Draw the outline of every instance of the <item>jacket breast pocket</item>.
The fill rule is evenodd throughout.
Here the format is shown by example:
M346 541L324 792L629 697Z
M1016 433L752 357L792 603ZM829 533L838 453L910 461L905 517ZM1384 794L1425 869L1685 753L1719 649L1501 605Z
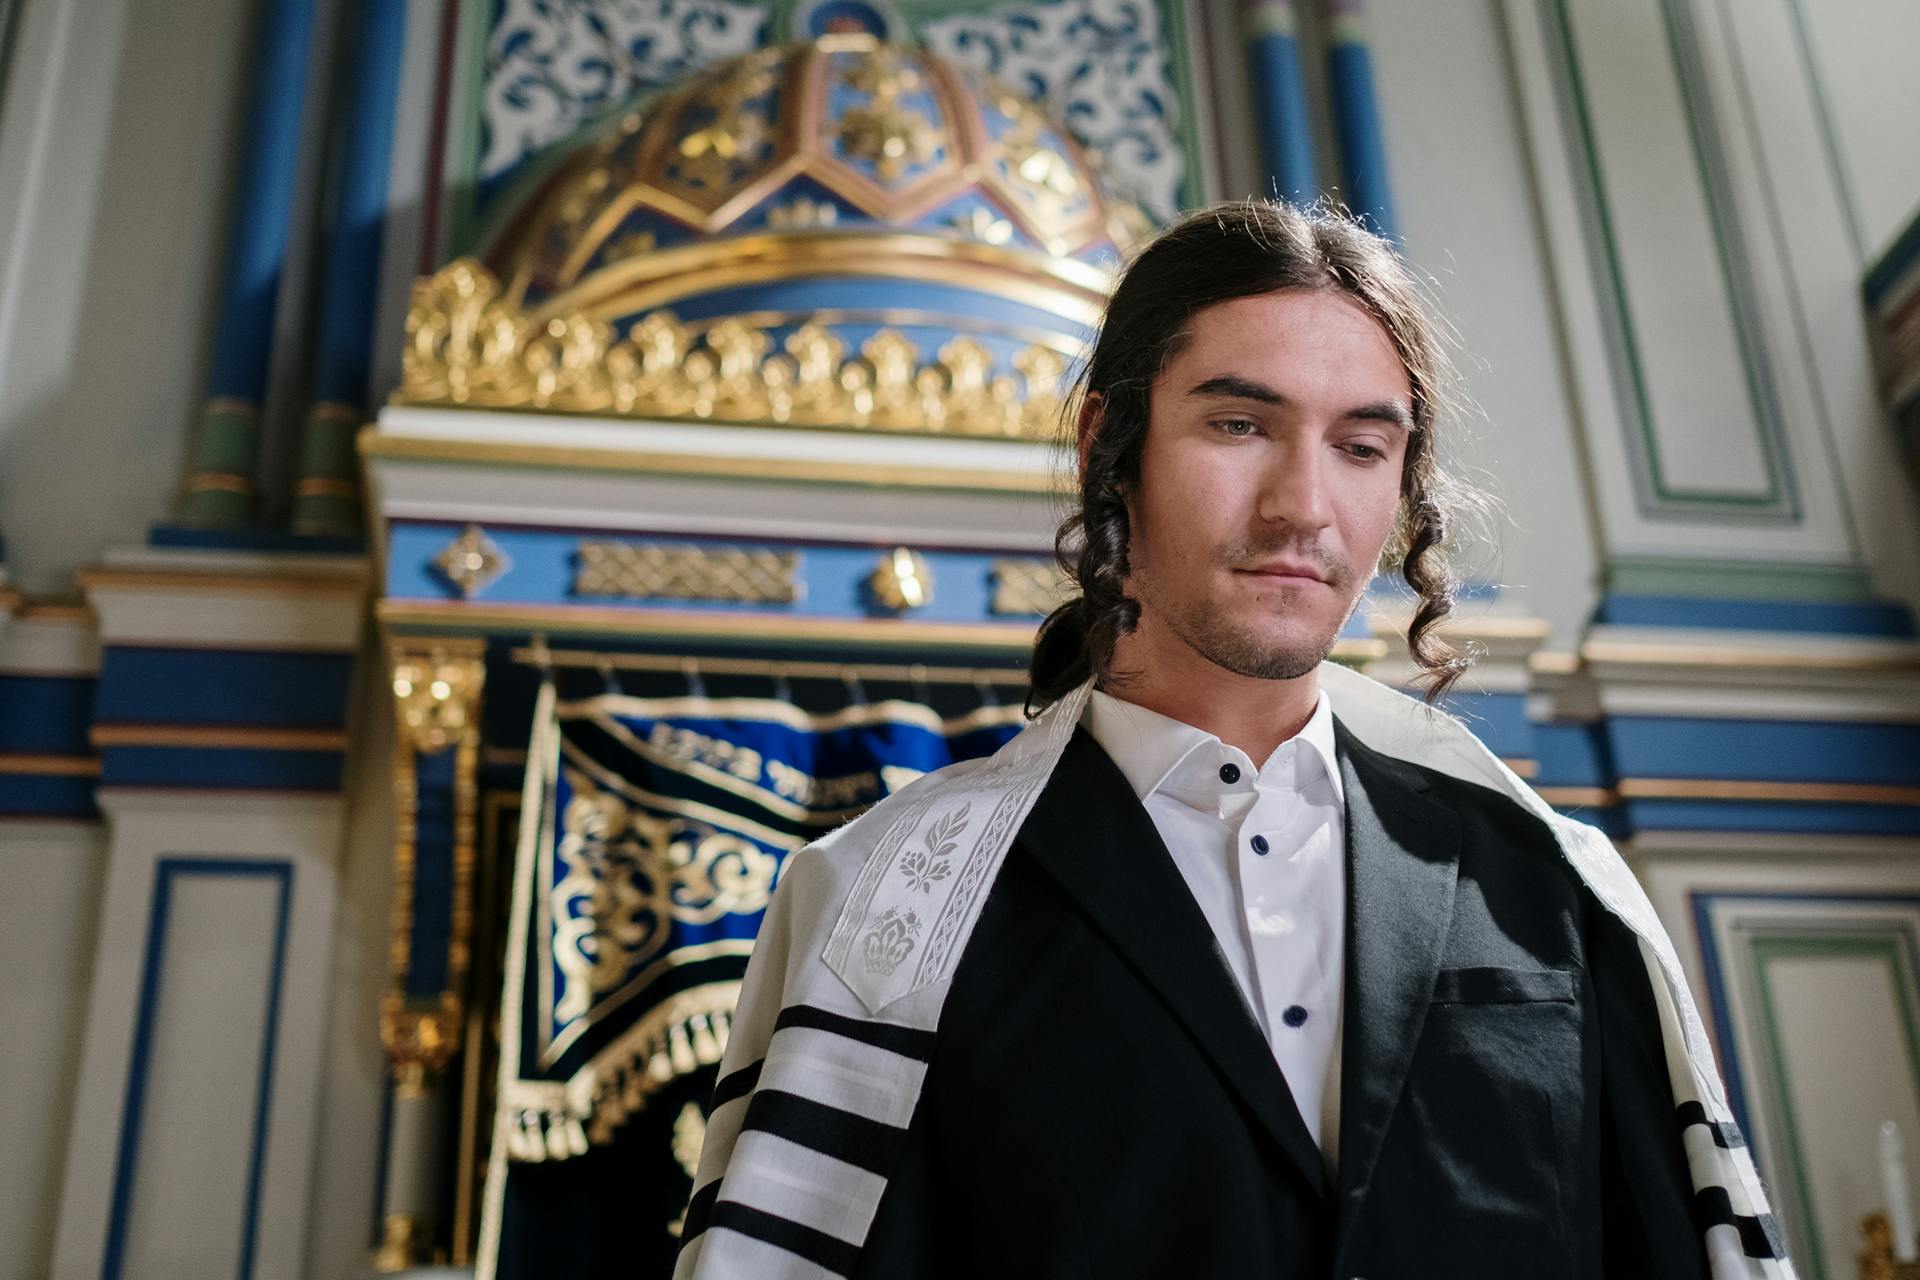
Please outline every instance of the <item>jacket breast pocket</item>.
M1433 998L1435 1004L1513 1004L1543 1002L1574 1003L1577 981L1573 972L1556 969L1523 969L1492 967L1468 967L1438 970Z
M1583 1076L1583 1011L1577 969L1462 967L1439 970L1404 1099L1408 1166L1401 1194L1433 1206L1434 1225L1455 1263L1453 1275L1517 1276L1573 1275L1566 1189L1576 1184L1585 1102Z

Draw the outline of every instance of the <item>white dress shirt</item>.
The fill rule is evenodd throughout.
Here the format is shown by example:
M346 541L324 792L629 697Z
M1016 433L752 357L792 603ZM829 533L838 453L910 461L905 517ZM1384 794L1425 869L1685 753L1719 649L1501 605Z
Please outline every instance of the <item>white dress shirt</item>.
M1257 768L1246 753L1201 729L1095 690L1082 723L1120 769L1138 796L1210 925L1331 1172L1337 1155L1346 896L1343 790L1336 761L1332 710L1323 692L1306 726Z

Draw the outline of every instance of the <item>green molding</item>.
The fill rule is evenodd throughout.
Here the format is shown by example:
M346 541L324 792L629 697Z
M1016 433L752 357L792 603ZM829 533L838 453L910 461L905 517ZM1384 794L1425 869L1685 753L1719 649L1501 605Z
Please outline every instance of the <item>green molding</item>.
M1604 573L1604 590L1617 594L1822 603L1871 603L1877 600L1868 572L1860 568L1841 565L1815 565L1786 562L1626 556L1612 558Z
M1840 145L1824 77L1819 69L1802 0L1782 0L1788 12L1800 63L1809 84L1826 164L1845 217L1846 226L1855 254L1856 262L1864 266L1868 255L1864 222L1845 156Z
M450 258L465 252L474 241L478 209L481 115L493 4L466 0L460 7L454 64L459 91L456 101L448 106L453 115L449 146L453 156L447 172L454 177L447 191L452 212L448 240Z
M1736 274L1745 267L1744 253L1727 245L1720 222L1727 193L1710 180L1701 150L1702 124L1696 117L1700 96L1677 43L1670 0L1663 0L1661 12L1689 131L1690 149L1708 208L1708 223L1718 250L1728 311L1738 338L1754 417L1751 422L1767 473L1767 487L1754 493L1670 487L1660 461L1651 403L1624 276L1620 246L1607 196L1597 141L1567 1L1555 0L1542 8L1552 54L1548 59L1564 110L1570 148L1577 158L1575 175L1590 264L1601 305L1617 398L1630 418L1629 454L1636 459L1636 498L1642 515L1733 514L1744 520L1766 516L1794 518L1786 453L1777 428L1781 420L1777 403L1770 401L1773 381L1763 345L1751 340L1750 318L1742 314ZM1751 297L1750 275L1744 290Z
M1686 117L1692 155L1708 209L1722 285L1742 357L1749 402L1767 463L1770 491L1780 494L1795 518L1799 512L1777 384L1760 321L1761 305L1729 164L1721 145L1721 130L1715 112L1688 0L1664 0L1662 11L1672 65Z
M313 406L307 418L303 435L298 481L289 522L295 533L349 537L361 531L362 521L356 436L365 415L354 406L321 404Z
M257 406L231 399L214 399L202 404L185 487L176 516L186 526L233 530L251 524L256 510L254 485L259 443ZM222 480L239 488L205 483Z
M1895 991L1900 1028L1907 1051L1910 1080L1920 1093L1920 1034L1916 1034L1913 941L1911 930L1897 927L1874 931L1848 923L1851 935L1812 933L1804 922L1792 931L1769 934L1751 931L1748 953L1766 1049L1770 1061L1769 1086L1782 1121L1781 1142L1791 1167L1792 1190L1807 1245L1797 1261L1811 1280L1826 1280L1820 1232L1786 1072L1786 1058L1768 965L1783 958L1876 958L1886 965Z

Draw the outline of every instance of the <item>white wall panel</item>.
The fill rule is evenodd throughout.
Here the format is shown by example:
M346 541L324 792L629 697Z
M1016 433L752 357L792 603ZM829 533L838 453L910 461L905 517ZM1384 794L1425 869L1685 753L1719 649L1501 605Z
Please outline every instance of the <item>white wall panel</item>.
M0 1110L0 1242L0 1279L41 1280L51 1267L54 1226L75 1084L92 965L105 855L105 834L97 822L11 820L0 824L0 960Z
M271 1102L272 1066L284 972L287 914L294 885L288 863L168 858L159 863L116 1174L116 1198L103 1279L184 1280L251 1275L260 1212L259 1187Z

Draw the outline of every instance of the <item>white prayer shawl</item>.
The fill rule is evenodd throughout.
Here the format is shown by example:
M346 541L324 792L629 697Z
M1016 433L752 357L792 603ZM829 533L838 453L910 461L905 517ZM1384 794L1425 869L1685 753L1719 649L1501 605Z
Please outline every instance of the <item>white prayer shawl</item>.
M674 1280L817 1280L853 1271L917 1102L951 979L1005 856L1065 749L1087 701L1090 683L1052 706L991 757L956 764L923 778L791 858L759 934L720 1071ZM1668 1069L1714 1280L1793 1277L1754 1163L1729 1110L1703 1025L1671 944L1641 886L1604 834L1556 813L1461 724L1359 673L1323 663L1319 680L1346 729L1374 750L1505 794L1549 825L1564 855L1601 902L1637 934L1658 1004ZM773 1095L767 1103L808 1108L810 1133L845 1128L837 1137L807 1145L742 1123L756 1095Z

